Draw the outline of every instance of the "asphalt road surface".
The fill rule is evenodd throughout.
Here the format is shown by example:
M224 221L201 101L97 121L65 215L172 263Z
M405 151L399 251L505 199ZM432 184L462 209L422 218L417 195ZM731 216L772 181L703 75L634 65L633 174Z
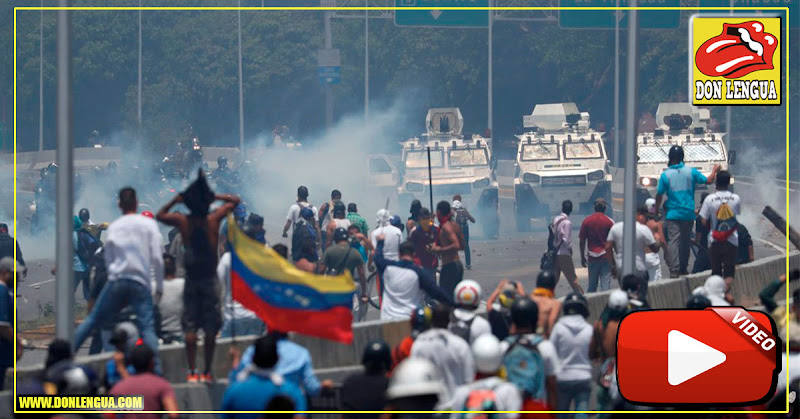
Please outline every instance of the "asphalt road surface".
M511 222L503 224L500 240L472 239L470 243L472 258L472 270L465 271L464 278L476 280L483 288L483 300L487 298L502 279L507 279L521 282L529 293L535 286L535 278L539 271L539 260L546 248L547 233L544 220L533 220L531 234L508 231ZM49 273L53 263L53 259L32 259L28 261L29 272L24 281L19 283L17 303L17 323L29 330L34 326L52 324L54 304L55 278ZM30 345L20 365L32 365L42 362L44 351L40 349L52 338L52 329L46 329L38 333L25 333ZM767 237L755 241L754 251L757 259L782 253L783 238L777 233L770 233ZM577 232L583 216L573 215L574 260L581 287L588 289L587 270L580 267ZM273 244L280 242L287 243L287 239L281 239L275 222L267 221L268 239ZM556 297L565 296L571 289L563 276L556 288ZM511 220L509 202L501 202L501 216L506 220ZM75 295L76 307L86 306L80 287ZM35 242L28 243L22 238L20 244L24 252L31 246L43 245ZM378 319L379 314L377 310L370 308L366 320ZM662 272L668 271L662 261ZM612 287L618 287L617 281L612 281ZM87 342L81 352L86 352Z

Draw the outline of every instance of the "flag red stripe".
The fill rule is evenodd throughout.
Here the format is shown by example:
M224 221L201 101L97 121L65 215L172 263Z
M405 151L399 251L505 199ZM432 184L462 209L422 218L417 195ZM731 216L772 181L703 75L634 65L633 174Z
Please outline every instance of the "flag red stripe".
M325 310L302 310L281 308L269 305L258 296L235 271L231 271L231 277L233 298L247 308L255 313L266 323L268 330L276 330L286 332L295 332L349 344L353 341L352 325L352 313L349 308L340 306Z

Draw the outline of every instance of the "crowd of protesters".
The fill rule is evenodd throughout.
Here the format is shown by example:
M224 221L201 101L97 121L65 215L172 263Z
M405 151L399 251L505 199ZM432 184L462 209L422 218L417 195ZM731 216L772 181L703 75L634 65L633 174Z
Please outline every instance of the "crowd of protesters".
M734 304L730 290L736 264L740 262L739 197L728 191L731 175L716 168L708 178L683 165L682 151L673 148L654 203L636 209L635 271L621 276L623 227L606 216L607 203L600 198L594 202L595 213L585 219L578 230L582 265L589 267L589 292L611 289L612 277L618 277L620 289L612 291L602 313L591 313L572 261L572 203L566 200L550 227L552 264L538 273L530 293L520 282L501 281L487 297L478 282L464 278L463 250L467 269L471 269L468 223L475 221L457 196L437 204L434 212L414 200L407 223L385 209L378 211L372 230L355 203L344 204L341 191L333 190L330 201L317 207L308 202L309 190L301 185L281 230L292 246L277 244L270 248L303 271L332 276L348 271L357 283L358 304L368 303L367 278L375 274L381 320L408 320L412 332L393 347L378 339L363 347L363 371L346 378L339 387L341 410L574 411L632 409L619 395L616 384L616 335L621 319L631 311L648 309L647 284L660 278L660 251L664 251L671 277L687 273L692 227L705 228L708 234L695 240L705 243L712 274L685 304L691 309ZM333 382L316 378L310 353L282 330L267 330L257 315L233 299L230 291L231 247L227 241L228 213L249 237L266 245L264 218L248 211L237 196L213 194L200 171L197 181L156 213L139 213L136 190L124 187L117 195L122 216L110 223L94 224L87 209L75 216L75 290L81 283L90 311L77 329L74 342L52 341L43 374L21 385L21 393L143 395L146 410L176 411L179 407L171 384L163 379L158 347L176 342L184 343L188 366L186 383L228 382L220 410L252 412L240 416L259 417L258 411L295 411L299 417L312 407L308 400L336 387ZM7 255L0 260L0 326L0 371L13 364L13 297L10 293L14 271L24 273L26 267L16 243L17 266ZM788 318L791 341L786 357L800 363L800 296L796 292L790 308L777 307L772 298L785 281L798 279L796 275L771 283L759 296L776 320ZM244 352L231 348L232 368L226 378L211 376L217 336L260 335ZM72 355L91 337L91 352L114 351L103 372L77 365ZM694 184L715 182L718 190L704 198L698 211L694 202ZM554 291L563 272L573 290L560 301ZM173 228L165 247L157 222ZM203 337L203 367L196 361L199 337ZM795 388L800 374L791 367L787 375ZM662 195L667 195L665 219L659 218ZM189 213L172 210L180 202ZM502 417L534 416L503 412ZM0 223L0 239L9 234Z

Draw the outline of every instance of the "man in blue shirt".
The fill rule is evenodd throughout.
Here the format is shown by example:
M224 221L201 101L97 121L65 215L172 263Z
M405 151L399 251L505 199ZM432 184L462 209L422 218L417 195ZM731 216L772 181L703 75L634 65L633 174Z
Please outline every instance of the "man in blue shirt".
M668 195L664 206L666 211L664 225L668 239L668 258L667 262L672 279L687 273L690 245L691 231L696 218L694 197L696 184L713 184L721 165L715 164L711 173L707 178L695 168L686 167L684 163L684 151L681 146L673 145L670 149L668 155L668 168L662 173L658 183L655 210L656 218L658 215L664 194Z
M221 410L226 411L246 411L253 412L264 411L273 399L280 396L292 402L294 411L301 412L306 411L306 400L299 387L276 372L275 367L278 361L277 339L271 334L258 339L254 345L253 367L248 372L247 378L243 381L232 383L224 395ZM222 415L223 418L260 418L259 413L251 413L233 414L227 413Z
M301 345L291 341L286 333L274 331L268 333L277 341L278 361L274 368L275 372L281 375L286 380L296 385L309 396L318 395L322 387L330 387L334 384L329 380L320 383L313 370L312 360L309 351ZM228 377L231 383L244 381L248 377L248 372L254 369L254 356L256 349L255 344L248 347L237 361L238 354L234 355L234 366Z

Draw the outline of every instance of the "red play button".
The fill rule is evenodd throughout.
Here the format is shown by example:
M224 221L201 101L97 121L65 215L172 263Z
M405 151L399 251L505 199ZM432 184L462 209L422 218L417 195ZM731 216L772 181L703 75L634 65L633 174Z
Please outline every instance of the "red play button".
M663 310L634 312L625 317L619 327L617 361L620 394L631 403L656 405L661 404L761 404L774 394L778 372L777 368L780 340L774 336L776 328L771 318L763 313L736 307L714 307L702 311L692 310Z

